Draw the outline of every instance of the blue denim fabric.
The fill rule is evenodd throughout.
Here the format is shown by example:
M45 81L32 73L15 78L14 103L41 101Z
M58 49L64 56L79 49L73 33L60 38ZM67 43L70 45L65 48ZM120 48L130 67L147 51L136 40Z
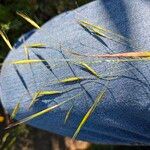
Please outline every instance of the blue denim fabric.
M51 84L55 81L76 75L84 77L88 76L93 77L88 71L76 65L60 60L67 59L79 61L79 57L66 52L64 50L72 50L82 54L111 53L138 51L136 48L132 48L128 45L123 45L106 38L93 36L78 24L77 20L86 18L94 24L98 24L104 27L131 39L132 45L140 50L149 50L150 46L150 5L149 1L143 0L97 0L72 11L64 13L52 19L45 24L36 32L26 39L26 42L15 48L10 52L5 61L1 73L1 94L2 102L7 111L10 113L21 98L24 95L21 101L21 106L16 118L18 120L40 111L46 108L54 105L74 96L80 92L84 92L82 95L54 110L33 120L28 122L29 125L62 135L71 137L77 128L79 123L93 103L97 95L103 88L107 79L97 79L97 83L91 80L86 80L79 83L63 84ZM109 144L135 144L150 145L150 86L150 61L136 61L134 62L110 63L106 62L90 65L100 74L106 76L114 76L109 84L104 98L101 104L99 104L79 133L77 139L98 143ZM22 65L13 65L9 63L12 61L25 59L25 56L23 44L41 43L46 44L47 48L32 48L29 52L30 59L44 59L48 62ZM37 90L64 90L69 88L75 89L57 96L44 96L39 99L29 111L28 107L32 97ZM74 106L66 124L64 124L65 115L72 105ZM85 58L88 62L96 60L93 58Z

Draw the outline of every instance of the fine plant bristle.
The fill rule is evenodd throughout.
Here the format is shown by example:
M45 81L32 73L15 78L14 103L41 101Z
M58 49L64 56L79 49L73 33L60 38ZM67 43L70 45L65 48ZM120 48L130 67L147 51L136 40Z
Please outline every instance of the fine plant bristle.
M0 29L0 34L3 39L9 48L12 49L13 48L12 45L11 45L9 40L5 32L1 30Z
M64 123L65 125L67 121L70 116L72 110L74 106L72 105L66 114L64 121Z
M19 15L20 16L28 22L33 26L38 29L40 29L39 25L29 17L27 15L20 12L16 12L18 16Z

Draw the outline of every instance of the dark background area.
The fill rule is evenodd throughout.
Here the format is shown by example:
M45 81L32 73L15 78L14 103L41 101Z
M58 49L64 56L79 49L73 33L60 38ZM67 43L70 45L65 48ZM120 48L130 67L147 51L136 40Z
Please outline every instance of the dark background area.
M4 30L8 36L11 42L12 46L22 34L33 29L33 27L22 19L16 15L16 11L20 11L25 13L38 23L40 26L48 20L57 15L65 11L73 9L78 7L84 4L89 2L91 0L78 0L78 3L74 0L0 0L0 29ZM6 150L10 149L11 150L47 150L52 149L61 150L66 149L65 143L65 139L62 137L37 129L30 127L26 125L22 125L20 126L15 128L11 130L6 134L7 133L1 133L0 146L0 150L2 149ZM148 150L150 149L149 147L142 147L136 146L132 147L126 146L101 145L99 145L91 144L93 145L89 149L96 150L139 150L143 149ZM0 58L1 64L9 52L9 49L3 40L1 38L0 43ZM6 116L3 109L2 110L2 106L0 106L0 115L4 115L5 117L5 122L0 124L1 131L5 124L7 124L8 119L6 119Z

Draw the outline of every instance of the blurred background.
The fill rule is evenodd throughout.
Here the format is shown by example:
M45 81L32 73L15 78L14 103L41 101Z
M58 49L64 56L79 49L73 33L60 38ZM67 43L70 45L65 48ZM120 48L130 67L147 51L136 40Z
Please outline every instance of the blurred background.
M91 0L77 0L79 1L71 0L0 0L0 29L6 32L6 33L10 39L12 46L22 34L27 32L33 29L33 27L25 21L21 19L16 15L16 11L20 11L25 13L38 23L40 26L53 17L61 13L78 7L89 2ZM135 146L134 147L128 146L124 146L102 145L98 145L89 143L85 143L74 141L69 140L71 139L66 138L50 133L34 128L30 127L26 125L22 125L13 129L12 129L6 133L0 132L0 150L62 150L66 149L75 150L79 149L80 150L88 149L93 150L139 150L143 149L148 150L150 149L149 147L145 147ZM0 58L1 64L9 52L9 49L3 40L0 40ZM8 121L8 118L4 110L0 104L0 118L4 117L4 121L0 119L0 125L1 131Z

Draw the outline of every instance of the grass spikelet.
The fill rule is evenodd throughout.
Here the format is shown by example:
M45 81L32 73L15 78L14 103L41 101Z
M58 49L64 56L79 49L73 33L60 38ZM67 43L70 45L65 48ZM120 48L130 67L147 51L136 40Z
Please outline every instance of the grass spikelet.
M73 105L72 105L66 114L64 121L64 123L65 125L70 115L73 108Z
M35 93L31 102L29 106L30 109L31 107L36 101L36 99L42 96L51 95L55 95L60 94L64 91L39 91Z
M79 20L78 22L85 27L87 27L87 26L91 28L91 30L92 28L94 32L95 31L97 33L101 34L102 32L102 37L104 35L105 36L104 32L105 33L109 33L121 39L126 41L130 41L130 40L123 36L121 36L121 35L114 32L105 28L98 25L93 25L95 24L90 23L87 21L83 20Z
M73 139L75 139L79 133L81 129L86 122L89 118L92 113L93 113L95 109L103 98L106 92L108 83L110 83L108 82L110 81L106 82L106 84L102 90L103 91L100 91L93 104L86 114L81 121L78 127L77 128L77 129L74 134L73 137Z
M11 45L9 40L7 36L4 31L0 30L0 34L3 39L9 48L12 50L12 45Z
M99 76L97 72L87 64L84 62L80 62L79 64L88 70L90 73L99 78Z
M92 32L100 36L102 36L115 42L117 42L121 44L126 44L124 45L128 44L125 42L130 42L128 41L130 40L122 36L111 31L106 29L99 26L97 26L86 21L82 20L81 20L79 21L78 21L80 25Z
M58 81L61 83L68 83L72 82L79 81L83 80L85 78L77 77L70 77L66 78Z
M27 59L22 59L24 60L19 60L11 62L11 64L27 64L36 63L45 62L47 60L34 59L29 59L31 60Z
M102 29L98 28L100 29L96 28L95 27L95 26L85 21L81 20L82 21L77 21L81 24L80 25L89 30L93 30L91 31L100 35L100 36L107 37L104 33Z
M28 22L33 26L38 29L40 29L39 25L34 21L26 15L20 12L15 12L18 13L16 14L20 16Z
M51 95L60 94L64 91L40 91L39 94L39 96L47 95Z
M19 110L20 106L20 102L18 102L15 107L13 111L12 110L11 119L14 119L16 115Z
M47 46L45 44L39 43L34 43L26 46L28 47L26 48L45 48Z

